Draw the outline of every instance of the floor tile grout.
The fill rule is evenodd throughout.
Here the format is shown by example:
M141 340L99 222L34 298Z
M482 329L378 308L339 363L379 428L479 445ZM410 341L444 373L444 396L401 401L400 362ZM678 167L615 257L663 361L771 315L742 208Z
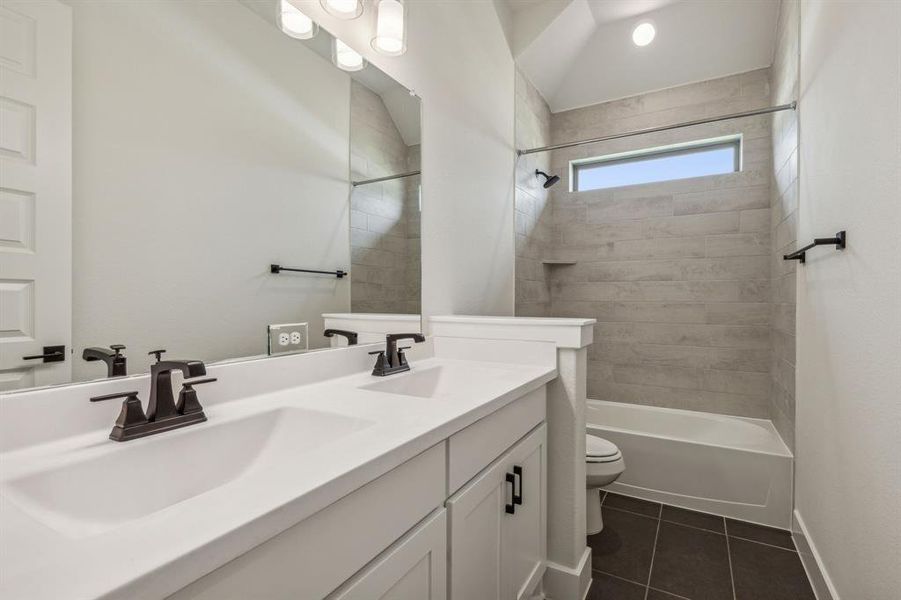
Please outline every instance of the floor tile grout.
M630 514L643 517L649 519L656 520L660 520L659 516L657 517L649 516L649 515L632 511L615 507L607 506L602 504L602 508L605 508L609 510L613 510Z
M721 532L705 528L678 522L667 519L660 519L664 522L676 525L698 530L716 534L719 535L726 535L722 532Z
M798 554L793 538L791 548L728 533L728 518L723 516L700 512L698 513L721 519L723 528L722 532L672 520L663 516L664 508L668 506L679 509L668 504L646 501L652 505L657 505L657 515L655 516L619 507L606 505L606 500L616 496L605 491L601 499L601 508L657 521L647 579L645 583L639 582L592 567L593 571L611 578L623 581L644 588L644 600L648 600L651 591L667 594L681 600L692 600L685 596L651 585L662 523L666 523L698 531L719 535L725 537L732 600L737 600L737 593L731 546L733 540L738 540L762 546ZM788 531L735 519L736 523L751 525L778 532L791 533ZM686 509L680 509L691 512L699 512ZM626 498L633 498L630 496L622 496Z
M726 542L726 547L729 567L731 588L732 588L732 594L733 600L737 600L736 596L734 574L732 562L731 557L731 549L729 541L728 529L728 525L725 519L723 521L724 531L724 535Z
M605 505L602 499L601 504L602 508L618 511L650 519L654 519L677 525L720 535L729 535L725 533L667 519L662 518L662 511L664 506L670 506L674 508L681 508L661 503L654 503L659 505L658 517L654 517L641 513L622 508ZM788 548L736 535L730 535L729 537L759 544L792 552L797 552L797 548ZM725 532L726 528L726 522L728 518L710 513L705 513L697 511L689 511L723 519ZM752 525L756 525L762 527L769 527L750 522L742 522ZM777 531L782 531L790 534L791 532L787 530L781 530L777 528L771 528ZM623 497L631 498L628 495Z
M654 587L652 586L648 586L648 591L652 590L664 593L681 600L691 600L690 598L659 588Z
M646 584L639 582L617 575L604 571L600 569L592 568L592 571L603 574L612 578L628 582L642 587L646 587Z
M660 504L658 514L657 527L652 548L652 553L645 591L644 600L646 600L649 594L651 578L653 573L654 559L656 555L656 551L658 542L661 523L661 519L659 518L662 514L662 504Z
M776 545L735 535L732 535L727 537L729 537L743 541L757 544L794 553L798 553L796 548L787 548L783 546Z

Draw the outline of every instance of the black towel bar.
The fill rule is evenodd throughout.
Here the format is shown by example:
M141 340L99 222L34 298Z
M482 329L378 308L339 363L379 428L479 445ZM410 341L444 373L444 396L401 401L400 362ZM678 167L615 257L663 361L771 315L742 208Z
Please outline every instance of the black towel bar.
M784 260L799 260L802 264L806 262L806 251L816 246L834 244L837 250L843 250L846 246L846 231L842 230L837 233L834 237L828 238L815 238L813 242L789 254L783 256Z
M278 274L282 271L309 273L320 274L333 275L340 279L346 276L348 273L339 269L335 271L328 271L293 268L286 267L276 264L270 264L270 272L274 274Z

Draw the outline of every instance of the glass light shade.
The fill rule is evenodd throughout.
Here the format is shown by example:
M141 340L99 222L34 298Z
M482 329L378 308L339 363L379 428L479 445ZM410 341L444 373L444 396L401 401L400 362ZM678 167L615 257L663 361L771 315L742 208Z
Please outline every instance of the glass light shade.
M320 3L327 12L336 17L343 19L354 19L360 16L363 11L363 7L362 0L320 0Z
M384 55L393 56L401 55L406 51L405 28L406 21L405 14L406 5L400 0L378 0L375 9L376 14L375 35L371 42L372 48Z
M656 34L655 26L649 22L644 22L639 24L633 29L632 36L633 43L637 46L641 47L646 46L652 42Z
M351 72L362 70L365 66L365 62L362 56L340 40L334 37L333 44L333 60L336 66L343 70Z
M287 0L280 0L280 6L279 23L282 30L288 36L299 39L309 39L315 36L318 31L318 25L309 17L304 14Z

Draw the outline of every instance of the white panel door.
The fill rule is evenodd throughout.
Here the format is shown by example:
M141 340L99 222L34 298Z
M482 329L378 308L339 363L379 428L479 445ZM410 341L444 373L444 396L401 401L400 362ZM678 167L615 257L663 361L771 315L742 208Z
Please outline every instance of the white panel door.
M517 600L531 596L544 573L546 556L546 426L540 425L478 475L448 500L450 564L450 596L452 600Z
M329 596L327 600L445 600L447 588L446 573L447 564L446 553L447 520L445 509L440 509L378 557L368 566Z
M510 456L511 470L514 474L515 512L504 528L502 542L506 549L504 569L508 575L513 598L520 600L530 597L544 573L546 553L546 455L545 428L541 427L515 447Z
M69 382L71 375L71 107L72 25L71 8L55 0L31 1L5 0L0 5L0 391L33 386ZM43 354L44 346L65 346L64 361L26 360L22 357Z
M454 600L478 599L483 600L510 600L503 574L504 552L502 534L504 521L513 515L506 513L506 506L512 505L512 485L506 482L505 464L496 463L493 467L484 471L447 501L449 522L450 584L450 598Z

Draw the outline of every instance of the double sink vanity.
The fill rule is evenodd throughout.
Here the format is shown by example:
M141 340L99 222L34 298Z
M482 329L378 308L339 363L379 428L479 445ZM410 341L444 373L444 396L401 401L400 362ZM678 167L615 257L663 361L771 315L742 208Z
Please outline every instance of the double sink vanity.
M382 378L372 375L374 345L351 346L321 352L214 365L206 373L219 381L197 390L207 421L125 442L110 441L109 432L120 409L118 401L88 402L91 397L134 389L145 399L151 386L148 375L18 393L4 398L4 416L0 425L0 529L3 533L0 596L7 598L411 598L482 598L485 589L496 590L497 598L528 598L539 588L546 558L546 384L556 377L556 355L553 343L433 337L407 351L411 370Z

